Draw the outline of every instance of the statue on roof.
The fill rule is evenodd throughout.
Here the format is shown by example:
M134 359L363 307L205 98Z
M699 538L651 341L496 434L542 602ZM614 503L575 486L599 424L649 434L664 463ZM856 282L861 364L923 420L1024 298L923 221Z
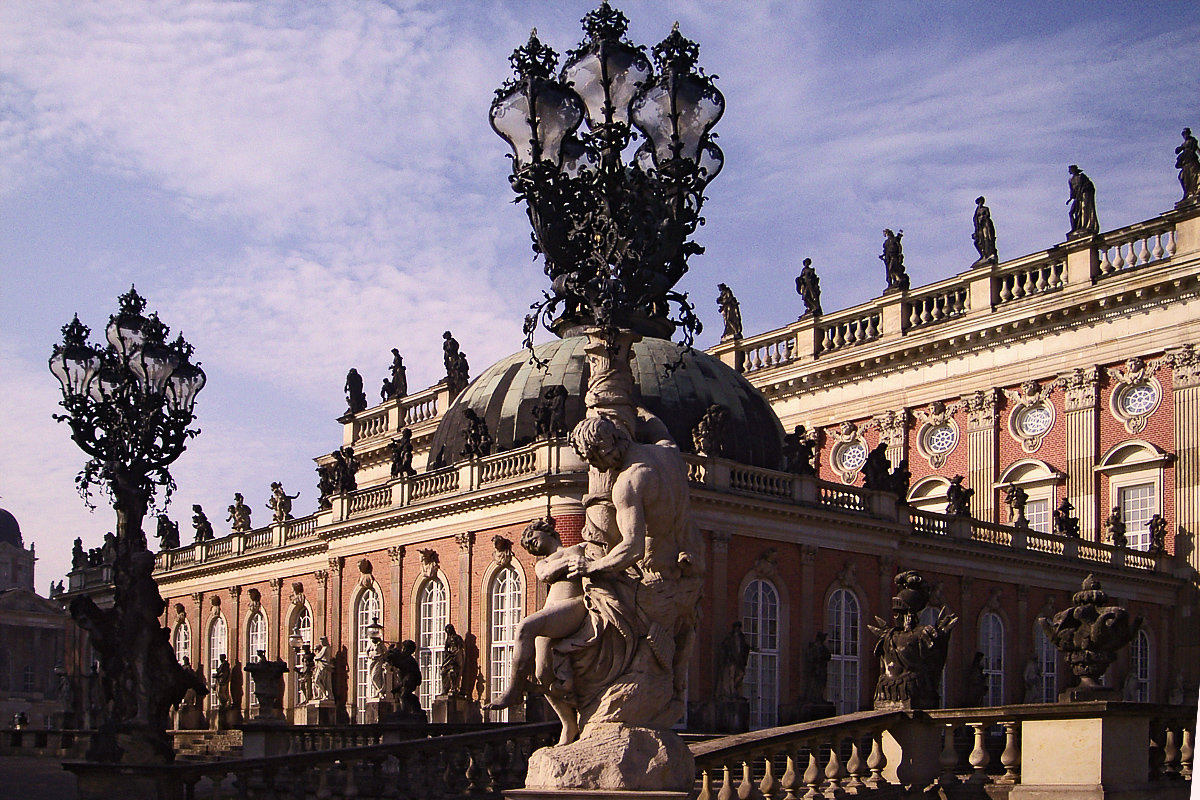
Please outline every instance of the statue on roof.
M451 398L455 397L464 390L469 383L469 365L465 354L461 350L459 344L449 331L444 331L443 336L443 352L447 386Z
M465 435L465 442L460 454L466 457L483 457L491 454L492 440L486 421L470 408L465 408L464 412L468 425Z
M389 400L405 397L408 392L406 372L406 368L403 363L403 358L397 348L392 348L391 352L393 356L389 376L384 379L381 389L381 400L385 402Z
M194 504L192 507L193 513L192 522L195 533L195 542L201 542L209 541L214 538L214 532L211 523L208 519L200 504Z
M232 532L243 532L248 531L252 528L251 519L251 510L245 503L242 493L235 493L234 498L234 503L228 507L228 512L227 521L231 522L231 528Z
M1107 540L1115 547L1123 548L1127 546L1126 525L1122 518L1121 510L1119 506L1115 506L1110 515L1104 522Z
M347 374L344 387L347 403L347 414L356 414L366 409L367 405L366 395L363 389L363 379L355 368L351 368Z
M795 475L816 475L814 460L816 444L815 439L807 430L804 425L796 425L792 433L785 433L783 445L784 470Z
M539 439L561 438L567 436L566 423L566 401L568 397L568 390L563 385L553 385L544 389L542 398L533 409L533 413L535 424L535 437Z
M179 528L178 524L170 520L166 513L157 515L157 522L156 535L160 542L160 550L174 549L180 547L180 543Z
M693 430L693 440L694 450L697 455L713 457L724 457L729 449L728 442L728 410L721 406L715 404L709 406L702 417Z
M299 492L295 495L288 495L283 488L281 482L276 481L270 484L271 496L266 505L272 512L273 522L280 523L292 519L292 501L299 497Z
M990 210L985 203L985 198L981 196L976 199L976 207L973 218L974 230L972 238L979 255L974 265L995 264L997 260L996 234Z
M331 453L334 459L332 475L335 491L339 493L354 492L357 488L356 475L359 465L353 447L347 445Z
M72 571L83 569L88 566L88 557L84 550L81 537L77 537L74 542L72 553Z
M724 329L720 340L731 339L742 339L743 327L739 303L732 291L725 283L718 283L719 296L716 302L724 323Z
M963 516L970 516L970 500L976 491L972 488L963 487L962 483L964 476L955 474L947 488L947 506L946 513L950 515Z
M318 482L317 486L318 494L318 506L320 510L326 510L331 508L331 497L336 491L335 469L337 469L335 464L317 465L316 470L318 477Z
M1011 482L1004 491L1004 502L1009 508L1010 523L1015 527L1025 529L1029 528L1029 522L1025 514L1025 510L1028 499L1028 494L1023 488Z
M880 442L877 446L870 451L860 469L863 479L864 489L876 491L890 491L892 487L890 479L891 463L886 453L888 445L884 442Z
M413 456L412 433L411 429L406 427L401 432L399 437L390 442L389 447L391 458L391 464L390 473L393 478L402 476L407 477L415 476L416 472L412 465Z
M809 315L820 316L822 312L820 297L820 281L810 258L805 258L799 275L796 279L796 291L800 296L805 308L801 318Z
M1076 165L1072 164L1069 168L1069 197L1066 204L1070 205L1069 213L1071 228L1067 236L1082 236L1098 234L1100 229L1097 213L1095 195L1095 186L1088 176Z
M1184 196L1181 202L1190 200L1195 201L1200 200L1200 147L1190 128L1184 128L1182 132L1183 142L1174 150L1177 155L1176 167L1179 171L1179 179L1184 192Z
M1072 513L1075 506L1064 496L1058 508L1053 511L1052 519L1054 532L1060 535L1076 538L1080 537L1080 522Z
M910 284L909 278L905 270L903 259L902 239L904 234L903 230L894 233L891 229L884 229L885 240L882 253L879 257L884 264L887 287L886 291L907 291Z

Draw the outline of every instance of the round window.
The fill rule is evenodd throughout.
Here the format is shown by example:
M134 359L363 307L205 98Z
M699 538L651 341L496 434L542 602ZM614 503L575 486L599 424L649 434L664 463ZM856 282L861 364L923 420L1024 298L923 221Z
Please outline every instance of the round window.
M860 442L855 442L844 445L838 452L838 461L843 472L854 472L860 469L866 460L867 454L866 447Z
M940 425L929 431L927 435L926 442L929 452L937 454L944 454L953 450L957 443L957 433L953 427L949 425Z
M1024 410L1019 416L1017 426L1023 436L1040 436L1048 431L1052 425L1054 417L1052 411L1044 405L1035 405Z
M1130 387L1120 395L1119 404L1122 411L1131 416L1139 416L1150 413L1158 403L1158 393L1154 386L1144 383Z

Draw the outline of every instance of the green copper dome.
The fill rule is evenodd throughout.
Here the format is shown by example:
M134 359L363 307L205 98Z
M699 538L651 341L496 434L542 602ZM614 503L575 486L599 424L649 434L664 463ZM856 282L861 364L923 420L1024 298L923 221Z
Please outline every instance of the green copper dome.
M744 377L718 359L698 350L685 353L680 345L663 339L647 338L634 345L632 369L641 404L663 420L684 452L693 452L692 431L710 405L720 405L729 411L727 458L759 467L780 468L783 428L764 397ZM535 432L534 410L548 387L562 385L567 389L566 413L568 430L584 416L583 397L590 371L584 353L587 338L576 335L537 346L537 357L549 364L544 371L530 362L528 351L521 350L489 367L464 390L444 416L431 443L430 469L461 461L468 426L464 411L469 408L485 420L493 440L493 454L532 442ZM682 366L667 374L667 366L678 361L682 353Z

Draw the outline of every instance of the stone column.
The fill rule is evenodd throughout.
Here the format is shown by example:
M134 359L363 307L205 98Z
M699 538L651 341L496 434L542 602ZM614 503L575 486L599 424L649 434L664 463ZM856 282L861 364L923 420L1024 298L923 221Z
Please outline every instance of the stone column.
M1082 538L1097 540L1102 539L1097 521L1107 515L1099 515L1097 481L1093 467L1098 456L1098 426L1097 403L1098 369L1094 367L1080 368L1059 377L1065 391L1066 428L1066 494L1075 507Z
M968 466L967 485L976 490L972 500L974 518L996 522L996 492L992 487L996 477L997 463L997 394L995 388L976 392L964 398L968 411Z
M729 628L730 622L728 618L728 604L725 599L728 588L728 550L731 534L727 531L712 531L712 556L710 588L712 599L712 620L713 644L714 648Z
M268 580L271 591L269 617L275 621L277 631L276 640L276 656L288 662L292 661L292 656L287 644L290 633L287 629L286 622L281 615L281 591L283 583L283 579L279 577L273 577Z
M473 630L471 622L471 599L473 595L471 583L471 569L473 545L475 538L474 532L467 531L455 534L455 540L458 545L460 552L458 570L459 574L458 589L459 604L458 619L461 628L458 633L464 636Z
M342 576L344 561L343 557L332 557L328 559L330 626L327 635L334 653L338 652L342 643Z
M326 617L327 599L328 571L321 569L313 572L319 589L314 598L313 619L313 645L317 644L322 636L327 636L329 627Z
M402 578L403 574L403 560L407 549L402 545L388 549L388 554L391 566L390 573L390 580L392 588L391 602L394 610L390 620L385 620L386 626L385 635L390 642L398 642L402 640L402 623L404 614Z

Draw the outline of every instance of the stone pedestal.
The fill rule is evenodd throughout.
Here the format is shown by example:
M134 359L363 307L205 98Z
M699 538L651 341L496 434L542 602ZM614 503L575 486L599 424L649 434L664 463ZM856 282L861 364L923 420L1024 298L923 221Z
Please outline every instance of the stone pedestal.
M384 719L393 712L392 704L386 700L367 700L365 707L365 724L378 724L386 720Z
M288 754L290 747L290 732L291 726L282 720L256 720L245 724L242 729L243 735L243 746L242 753L244 758L254 758Z
M922 789L933 784L940 774L941 770L939 759L942 748L942 728L928 721L905 720L883 732L882 747L887 763L882 776L889 781L906 787Z
M1115 702L1123 700L1121 689L1114 688L1077 686L1065 690L1058 695L1058 702L1071 702L1102 701Z
M241 725L243 721L240 709L235 707L225 709L221 710L216 713L216 728L219 730L229 730L237 728Z
M208 721L202 709L196 705L190 705L179 708L177 727L183 730L195 730L208 728Z
M316 726L328 726L337 724L337 711L333 700L324 700L314 703L310 703L295 709L294 723L298 724Z
M451 697L439 694L434 700L432 711L432 722L437 723L473 723L482 721L482 716L477 703L465 697Z

